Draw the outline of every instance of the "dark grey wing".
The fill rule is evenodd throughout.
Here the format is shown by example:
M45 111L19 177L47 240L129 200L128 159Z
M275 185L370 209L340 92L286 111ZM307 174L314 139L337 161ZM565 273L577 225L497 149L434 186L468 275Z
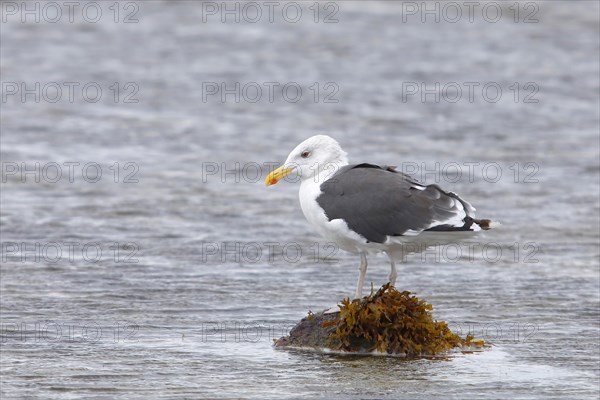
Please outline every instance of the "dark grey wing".
M387 236L413 235L425 230L440 227L447 227L436 230L466 230L457 228L471 224L474 209L466 202L453 193L444 191L436 185L423 186L407 175L396 171L392 168L366 164L345 166L321 185L321 193L316 200L324 210L329 220L342 219L348 224L349 228L371 242L383 243Z

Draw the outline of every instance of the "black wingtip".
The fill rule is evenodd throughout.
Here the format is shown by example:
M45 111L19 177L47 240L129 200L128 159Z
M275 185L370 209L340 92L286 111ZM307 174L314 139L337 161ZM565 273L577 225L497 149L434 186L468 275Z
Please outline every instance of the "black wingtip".
M493 221L489 219L475 219L469 216L468 216L463 219L464 225L460 226L456 226L448 225L447 224L435 226L425 230L428 231L439 231L443 232L462 231L474 231L473 224L475 224L483 230L489 230L493 228Z
M477 219L479 220L474 219L473 221L483 230L488 230L492 229L492 221L489 219Z

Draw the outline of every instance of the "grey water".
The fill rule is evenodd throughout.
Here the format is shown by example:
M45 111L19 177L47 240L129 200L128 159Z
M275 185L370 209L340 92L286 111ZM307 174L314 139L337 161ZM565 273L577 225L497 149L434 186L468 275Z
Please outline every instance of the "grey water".
M80 2L72 11L58 1L59 10L40 2L2 2L0 33L2 190L1 195L1 398L350 398L354 399L505 398L598 398L600 347L599 183L599 5L591 1L478 2L472 13L458 2L461 16L441 2L277 2L272 11L263 3L174 1ZM494 345L484 351L410 360L385 357L358 357L275 349L272 344L309 311L320 311L353 294L359 260L319 238L303 217L297 199L298 183L283 181L267 189L262 180L301 141L319 132L336 138L353 161L395 165L423 180L460 193L477 208L478 216L500 221L503 225L473 239L410 256L399 268L398 289L410 291L432 304L434 316L464 336L469 333ZM371 257L366 281L375 288L385 283L389 268L384 256Z

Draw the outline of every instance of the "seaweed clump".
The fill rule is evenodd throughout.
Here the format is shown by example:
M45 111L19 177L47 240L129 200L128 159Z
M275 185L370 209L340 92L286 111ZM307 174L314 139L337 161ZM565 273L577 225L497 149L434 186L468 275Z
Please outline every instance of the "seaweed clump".
M340 307L340 312L335 331L329 335L329 348L352 352L365 351L375 351L392 354L403 354L409 356L432 355L455 348L473 346L480 347L486 344L480 340L476 341L470 334L464 339L450 330L445 322L434 320L431 314L432 306L406 291L400 292L388 283L366 298L353 300L345 299Z
M361 299L343 300L339 312L311 314L305 318L290 331L290 335L276 341L275 346L285 346L327 348L338 351L360 353L376 352L413 357L420 356L435 355L456 348L487 346L482 340L476 340L470 335L464 339L450 330L445 322L434 320L431 313L432 306L406 291L400 292L388 283L370 295Z

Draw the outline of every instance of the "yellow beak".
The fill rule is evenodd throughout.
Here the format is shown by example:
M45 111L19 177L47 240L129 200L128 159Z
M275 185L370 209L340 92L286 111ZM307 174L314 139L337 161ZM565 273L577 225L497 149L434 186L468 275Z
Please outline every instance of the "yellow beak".
M293 171L293 168L288 168L284 169L282 165L280 167L271 172L266 178L265 181L266 186L274 185L275 184L279 182L282 178L289 174Z

